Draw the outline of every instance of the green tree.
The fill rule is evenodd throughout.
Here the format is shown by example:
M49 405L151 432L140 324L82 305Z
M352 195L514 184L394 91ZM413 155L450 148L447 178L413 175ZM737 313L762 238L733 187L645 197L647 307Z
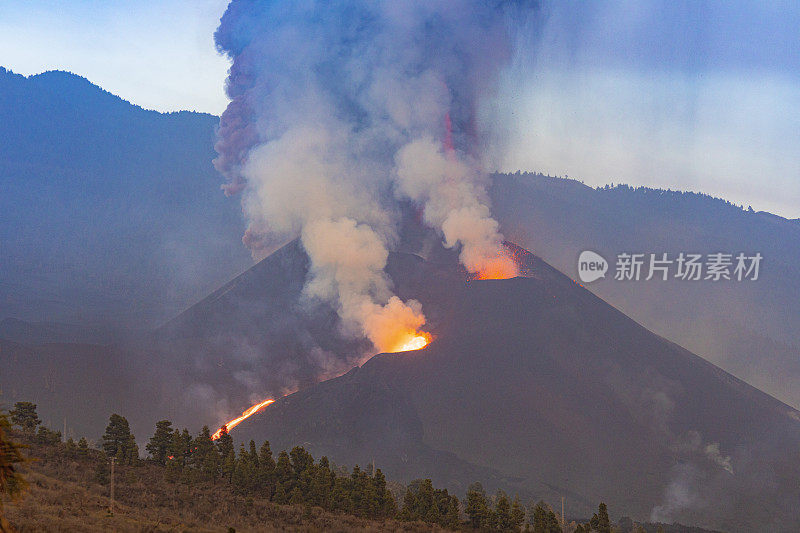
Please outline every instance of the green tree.
M80 457L87 457L89 449L88 442L85 437L81 437L78 442L77 447L77 455Z
M47 445L54 445L60 443L62 436L60 432L50 430L49 428L40 425L36 433L36 442L40 444Z
M219 477L220 463L220 458L211 436L210 429L205 425L193 442L193 452L191 456L192 465L197 473L199 478L206 481L216 482Z
M512 529L511 510L511 505L506 494L502 491L500 491L497 496L495 506L495 527L501 531L509 531Z
M172 423L168 420L162 420L157 422L155 432L146 446L146 450L154 462L162 466L166 464L168 454L172 440Z
M10 411L11 419L12 424L18 426L26 432L26 433L33 434L36 428L41 422L37 413L37 405L31 402L16 402L13 410Z
M385 477L381 469L377 469L373 477L373 481L377 500L376 513L375 518L387 518L396 515L397 509L395 500L391 493L388 489ZM327 467L327 458L323 457L325 464L325 469L321 476L322 478L329 477L329 470ZM456 519L458 509L456 500ZM320 470L322 470L322 464L320 464Z
M230 483L232 479L235 468L235 452L233 440L229 434L226 426L221 427L221 435L216 441L217 449L221 464L221 476Z
M303 503L303 499L302 494L299 487L295 487L292 492L289 499L289 503L293 505L298 505Z
M534 533L561 533L562 529L554 512L550 506L540 501L534 508L532 523Z
M0 410L0 531L14 531L4 517L3 504L3 498L15 499L23 492L27 485L25 480L16 467L28 461L22 452L23 446L17 443L7 435L11 425L5 413Z
M112 414L109 420L109 423L102 437L103 444L102 445L104 451L110 457L115 457L119 462L127 464L133 464L132 460L134 452L135 440L130 431L130 427L127 419L117 414ZM135 452L138 459L138 448Z
M65 443L64 452L67 457L73 458L77 456L77 446L73 438L69 437Z
M140 459L139 456L139 449L133 434L130 434L125 449L125 453L124 460L125 464L132 465L137 465Z
M284 487L284 491L288 494L293 489L292 482L292 468L288 453L284 450L279 453L276 465L276 477L277 485Z
M611 526L606 504L604 503L600 503L598 509L598 513L592 516L591 527L599 533L611 533Z
M525 520L525 510L520 502L519 498L515 496L512 504L511 511L511 522L514 530L519 531L521 530L524 524Z
M173 432L167 458L165 476L168 481L174 483L179 480L184 467L185 457L185 439L179 430L175 429Z
M274 503L279 504L284 504L288 503L288 497L286 493L282 484L278 484L275 492L273 498Z
M488 528L491 524L491 513L484 489L481 484L476 482L469 486L466 499L465 510L471 524L474 529L483 529Z
M332 503L332 495L334 484L334 480L331 476L330 466L327 457L323 456L314 470L313 477L309 488L308 503L322 507L324 509L330 510Z
M259 486L266 497L271 498L275 491L276 475L276 465L271 450L269 441L265 441L262 445L259 451Z

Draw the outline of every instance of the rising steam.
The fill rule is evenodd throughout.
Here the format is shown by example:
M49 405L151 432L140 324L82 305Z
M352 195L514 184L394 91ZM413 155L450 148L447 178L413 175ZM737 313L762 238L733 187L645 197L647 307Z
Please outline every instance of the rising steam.
M391 247L397 239L398 199L410 199L422 207L425 222L440 232L446 247L460 247L460 258L467 271L497 270L503 240L487 199L482 159L481 132L477 115L480 99L494 90L499 72L511 55L512 25L531 3L520 1L481 2L450 0L394 2L305 0L286 2L232 0L215 35L218 48L233 60L226 86L231 102L221 119L215 166L227 179L226 194L240 193L248 226L245 241L256 255L263 255L278 244L299 235L312 264L305 295L336 303L344 326L353 334L367 336L379 350L390 350L425 323L420 303L396 298L383 271Z

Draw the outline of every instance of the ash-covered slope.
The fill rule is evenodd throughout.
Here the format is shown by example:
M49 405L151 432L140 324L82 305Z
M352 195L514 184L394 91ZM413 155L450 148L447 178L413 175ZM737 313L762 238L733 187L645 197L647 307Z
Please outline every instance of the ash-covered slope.
M534 497L566 495L575 516L585 512L598 501L605 500L615 512L735 530L790 530L800 522L797 508L800 440L800 415L794 410L674 344L656 336L530 254L525 259L532 277L464 283L444 268L404 256L402 293L424 299L435 341L419 352L377 355L360 368L287 397L239 426L233 434L238 439L270 439L276 449L301 444L338 462L364 464L374 459L390 476L407 480L424 475L462 492L466 484L477 479ZM438 287L438 294L415 291ZM439 267L442 278L432 274Z

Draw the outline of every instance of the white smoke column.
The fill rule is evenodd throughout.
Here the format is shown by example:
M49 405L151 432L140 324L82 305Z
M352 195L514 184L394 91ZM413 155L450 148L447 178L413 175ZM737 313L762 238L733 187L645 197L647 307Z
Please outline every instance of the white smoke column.
M491 216L486 188L477 164L457 158L454 153L446 154L441 144L427 137L412 142L401 149L396 158L399 191L411 199L424 205L424 216L426 223L442 231L445 246L452 247L461 244L460 260L469 272L479 272L496 259L502 247L503 238L499 231L499 225Z
M281 242L299 235L312 263L305 294L335 302L345 326L355 334L368 336L379 350L391 347L399 330L411 330L425 323L418 302L403 302L393 295L384 271L389 247L396 241L397 197L408 197L424 207L425 222L440 231L447 246L461 246L461 260L470 271L477 271L499 251L502 238L489 210L480 159L481 133L476 116L480 98L493 92L501 68L511 56L512 25L531 3L526 1L416 0L398 2L298 0L284 2L232 0L215 35L218 48L233 60L226 88L232 101L220 120L215 165L227 178L226 194L240 194L248 226L244 241L260 256Z

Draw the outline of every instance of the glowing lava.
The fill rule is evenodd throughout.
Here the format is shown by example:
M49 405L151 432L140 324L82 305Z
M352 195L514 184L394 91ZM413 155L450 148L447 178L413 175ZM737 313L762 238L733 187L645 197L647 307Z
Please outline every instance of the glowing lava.
M224 425L212 435L212 440L216 440L220 438L224 429L229 431L238 425L247 418L275 402L275 399L268 399L254 405L243 412L242 415L228 422Z
M393 353L416 350L422 349L430 343L432 339L432 335L426 332L421 332L411 331L408 335L403 337L398 343L397 347L389 351Z
M519 275L519 267L515 259L507 255L503 252L498 252L497 256L486 260L478 272L473 275L471 279L479 280L500 279L510 279Z

